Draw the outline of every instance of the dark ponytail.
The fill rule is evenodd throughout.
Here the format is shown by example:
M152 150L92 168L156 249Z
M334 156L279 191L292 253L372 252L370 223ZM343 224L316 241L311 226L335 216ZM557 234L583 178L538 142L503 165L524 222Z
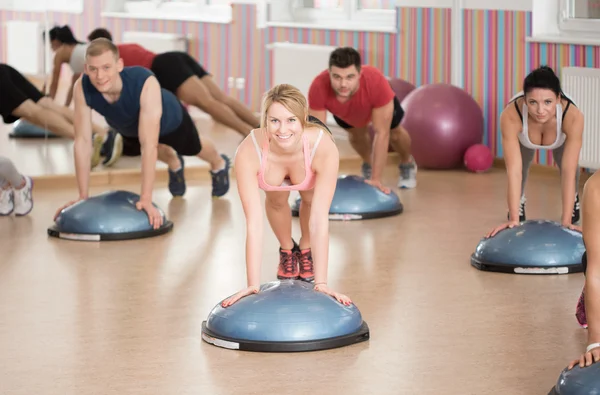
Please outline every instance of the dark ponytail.
M554 92L557 96L564 95L561 88L560 80L551 67L544 65L534 70L528 74L523 83L523 91L525 95L533 89L548 89Z
M83 42L78 41L75 37L73 33L68 25L61 26L63 27L56 26L52 28L49 32L49 34L51 41L58 41L63 44L83 44Z

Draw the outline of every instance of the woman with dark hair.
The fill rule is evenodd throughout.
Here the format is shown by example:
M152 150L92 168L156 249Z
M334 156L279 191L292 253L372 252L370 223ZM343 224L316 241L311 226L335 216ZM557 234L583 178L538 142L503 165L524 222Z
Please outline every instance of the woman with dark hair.
M73 72L72 82L69 86L69 90L65 105L69 106L72 99L72 91L74 83L84 71L85 55L87 47L86 43L78 41L73 34L69 26L67 25L61 27L57 26L53 27L49 32L51 49L55 52L52 76L52 82L50 88L49 96L53 99L56 97L62 64L64 63L69 64Z
M562 204L561 225L570 229L580 231L580 227L576 225L580 218L579 198L578 194L579 174L578 160L582 144L584 116L569 97L562 92L560 80L550 67L543 66L531 72L524 80L522 92L513 97L500 116L503 149L508 178L508 221L489 232L487 237L491 237L506 228L511 228L526 220L525 207L525 188L528 172L536 150L542 149L551 150L560 171Z

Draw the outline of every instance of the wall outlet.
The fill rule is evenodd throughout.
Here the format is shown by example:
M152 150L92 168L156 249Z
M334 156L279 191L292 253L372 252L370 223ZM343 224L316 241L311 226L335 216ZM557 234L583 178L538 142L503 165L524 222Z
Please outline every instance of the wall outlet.
M245 79L243 78L237 78L235 82L236 84L236 89L239 90L244 90L245 88Z
M234 77L233 77L229 77L228 80L228 88L232 89L233 87L234 89L235 79Z

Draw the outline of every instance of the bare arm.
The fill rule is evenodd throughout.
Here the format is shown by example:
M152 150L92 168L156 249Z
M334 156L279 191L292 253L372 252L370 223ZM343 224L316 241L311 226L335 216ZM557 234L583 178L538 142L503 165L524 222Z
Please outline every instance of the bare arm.
M61 70L62 64L65 62L64 57L64 52L65 54L63 47L56 52L54 59L54 62L52 74L52 80L50 88L49 96L53 99L55 98L57 93Z
M565 126L565 131L566 137L561 166L561 170L562 210L562 216L561 223L564 225L571 225L573 208L575 200L576 187L575 183L577 171L580 169L578 164L582 141L582 137L584 125L584 119L583 114L579 111L574 111L569 118Z
M92 150L92 110L87 104L84 96L81 79L78 79L74 86L74 151L76 175L79 189L80 199L87 199L89 191L89 179Z
M322 138L313 162L315 164L316 180L311 207L311 212L309 220L309 229L311 244L311 248L315 270L315 284L327 283L328 258L329 254L329 211L336 187L339 167L339 152L333 140L326 138Z
M519 215L521 191L522 173L522 161L519 141L518 136L521 126L517 118L509 113L510 109L506 109L502 114L500 120L502 136L502 143L508 180L508 193L507 197L509 210L509 220L519 222Z
M73 91L75 82L78 80L81 75L81 73L77 73L73 75L72 79L66 99L65 106L68 107L71 103L73 96Z
M585 279L585 299L586 315L588 326L588 344L600 342L600 174L596 173L587 182L584 188L582 203L582 221L583 237L587 253L587 269Z
M327 123L327 111L325 110L317 110L309 109L309 115L313 116L320 120L322 123L326 125Z
M158 143L162 113L162 102L161 89L159 84L155 77L151 76L146 80L140 96L139 139L141 148L142 166L142 183L140 200L148 203L152 203L152 191L155 178Z
M372 171L371 180L380 182L387 159L390 133L390 125L393 117L394 105L393 99L388 103L381 107L373 109L372 114L372 123L374 131L374 138L372 150Z
M234 169L238 191L246 219L246 260L247 282L248 286L259 286L262 255L263 235L263 217L262 206L258 184L257 173L259 169L257 154L249 135L241 144L238 148L234 161Z

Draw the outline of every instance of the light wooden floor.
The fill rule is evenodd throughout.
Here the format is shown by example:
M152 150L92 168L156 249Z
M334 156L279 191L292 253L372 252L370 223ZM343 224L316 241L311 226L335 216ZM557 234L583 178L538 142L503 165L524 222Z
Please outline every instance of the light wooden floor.
M398 217L350 223L332 222L329 276L332 287L351 296L371 328L371 341L340 349L302 354L266 354L238 352L217 348L201 341L201 323L216 303L245 285L244 250L244 218L235 187L223 200L211 201L208 182L192 182L184 199L172 199L165 186L155 191L155 200L176 224L173 233L157 238L122 242L86 243L49 239L45 232L57 207L77 195L75 189L34 190L35 208L29 217L0 219L0 395L176 394L477 394L545 394L554 384L562 368L583 349L587 333L576 324L574 308L583 283L582 274L559 276L528 276L480 272L469 265L469 256L483 233L505 219L505 175L501 169L477 175L464 172L420 172L418 189L400 192L406 211ZM528 217L558 219L560 214L559 178L532 174L528 187ZM262 282L274 280L279 246L267 227ZM395 184L397 173L391 165L386 174L387 183ZM139 184L118 187L138 192ZM295 237L299 236L299 225L294 221Z

